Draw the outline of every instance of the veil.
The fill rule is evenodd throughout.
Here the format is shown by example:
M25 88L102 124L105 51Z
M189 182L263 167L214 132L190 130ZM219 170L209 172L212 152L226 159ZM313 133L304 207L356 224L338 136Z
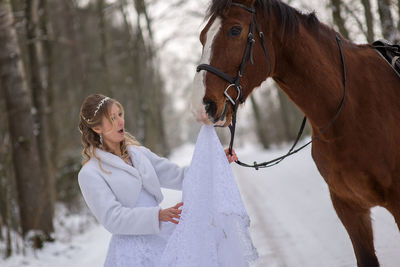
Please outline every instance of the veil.
M241 198L232 170L213 126L203 125L199 133L191 163L183 182L183 204L180 222L170 236L158 266L169 267L247 267L250 263L258 258L258 253L252 242L248 228L250 221Z

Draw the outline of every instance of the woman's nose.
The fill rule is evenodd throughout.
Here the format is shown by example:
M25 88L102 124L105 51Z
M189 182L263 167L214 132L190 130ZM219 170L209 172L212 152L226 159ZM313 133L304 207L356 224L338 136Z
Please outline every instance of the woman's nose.
M123 127L124 125L124 118L119 117L118 121L118 125Z

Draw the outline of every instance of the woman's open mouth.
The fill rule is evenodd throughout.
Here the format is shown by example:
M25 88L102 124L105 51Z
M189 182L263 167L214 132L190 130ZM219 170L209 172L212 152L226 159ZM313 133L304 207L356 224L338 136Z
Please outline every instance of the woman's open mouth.
M124 133L124 129L121 129L117 132L120 133L122 136Z

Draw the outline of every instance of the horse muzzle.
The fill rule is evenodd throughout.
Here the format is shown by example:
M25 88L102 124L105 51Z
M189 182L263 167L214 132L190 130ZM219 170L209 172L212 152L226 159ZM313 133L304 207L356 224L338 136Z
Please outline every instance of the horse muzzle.
M203 102L206 114L207 114L209 119L214 125L214 126L221 127L225 127L226 121L226 116L228 111L229 103L227 100L225 103L223 109L219 115L217 117L216 115L218 108L217 104L213 101L209 99L207 99L203 101Z

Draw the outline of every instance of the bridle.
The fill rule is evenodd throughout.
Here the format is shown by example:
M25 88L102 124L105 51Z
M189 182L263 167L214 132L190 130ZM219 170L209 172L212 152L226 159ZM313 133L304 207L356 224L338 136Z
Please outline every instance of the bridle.
M266 47L265 38L263 32L259 30L256 17L256 11L254 6L250 7L240 3L232 2L232 6L237 6L244 9L253 15L249 30L246 47L244 53L237 76L234 78L221 70L209 64L201 64L197 66L197 72L203 70L211 72L229 83L228 87L225 89L224 94L226 98L224 111L226 109L228 104L231 103L233 107L233 113L230 125L228 126L231 134L231 138L229 146L229 154L232 155L232 149L234 140L236 124L236 118L238 106L244 102L242 87L240 84L241 79L248 61L252 64L254 64L253 53L255 43L254 34L255 30L256 30L262 42L261 43L266 57L268 68L267 78L271 73L271 64L268 52ZM315 136L307 143L299 148L295 149L296 146L301 137L305 127L307 119L308 118L304 117L299 131L295 141L293 145L285 155L269 161L257 164L255 161L253 165L247 164L237 160L236 163L244 167L256 168L255 169L271 167L278 164L287 157L296 153L303 149L321 136L337 119L344 105L346 94L346 70L342 46L340 37L336 34L336 40L339 47L343 69L343 77L344 93L335 115L327 125ZM229 88L235 88L237 92L237 96L234 100L229 94Z

